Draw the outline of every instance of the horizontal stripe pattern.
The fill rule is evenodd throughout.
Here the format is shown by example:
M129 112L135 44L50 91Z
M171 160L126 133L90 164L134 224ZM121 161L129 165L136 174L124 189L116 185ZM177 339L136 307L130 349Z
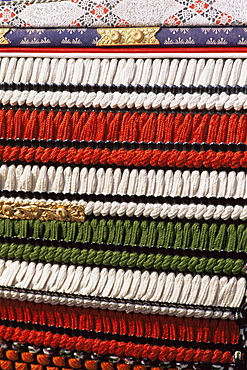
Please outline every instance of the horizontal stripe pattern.
M97 59L32 58L2 58L0 69L0 84L21 84L19 88L0 89L0 100L3 105L21 106L25 104L36 107L43 106L72 108L73 107L82 108L95 107L121 109L128 108L161 109L204 109L229 110L234 109L238 111L247 108L247 96L245 91L221 92L208 93L203 91L174 93L170 91L166 93L153 91L147 92L104 92L105 87L149 86L151 90L156 86L177 87L181 86L185 89L210 86L223 88L230 87L242 87L246 85L246 78L245 73L246 59L168 59ZM69 90L71 86L86 87L96 85L102 87L98 92L77 91ZM42 91L36 91L30 87L23 88L24 84L39 85ZM49 87L57 86L56 91L49 91ZM65 87L61 90L61 85Z
M0 286L14 286L19 288L48 291L53 292L70 293L75 295L108 297L118 299L137 300L166 303L176 303L206 306L225 307L239 307L243 298L246 286L246 282L245 278L237 279L235 276L230 279L224 276L220 280L218 276L210 278L207 274L202 277L198 274L194 276L187 274L161 273L144 271L136 270L111 269L94 267L70 266L61 265L63 266L30 262L31 263L7 260L9 261L0 260Z
M141 143L145 142L164 143L197 143L232 144L247 143L246 133L247 123L247 118L246 114L238 115L236 113L230 114L202 114L198 113L194 114L190 113L150 113L128 112L124 113L112 111L108 112L100 111L88 111L80 113L76 111L73 113L69 111L65 112L51 110L47 112L44 110L26 110L2 109L0 112L0 137L7 139L50 140L89 141L132 142Z
M147 167L147 166L158 167L163 167L167 166L171 168L198 168L202 167L216 169L222 168L241 169L247 168L247 156L246 152L233 152L229 150L225 152L221 151L217 152L212 150L198 152L194 150L189 151L185 150L180 151L175 149L162 151L157 149L151 150L145 150L139 149L127 150L123 148L114 150L104 149L93 149L89 147L82 149L77 149L73 147L69 149L65 147L61 149L59 147L53 148L47 148L40 146L38 148L25 146L4 146L0 145L0 160L4 162L13 162L18 161L25 162L46 163L75 164L94 165L99 164L103 165L107 164L111 165L124 166Z
M0 190L47 193L51 193L99 195L141 196L168 197L224 198L247 199L247 174L243 171L211 171L206 170L202 171L194 170L165 170L161 169L155 170L119 168L105 167L95 168L62 166L56 167L52 166L22 165L9 165L3 164L0 168Z
M2 90L0 85L0 101L3 106L9 105L14 106L21 106L25 105L36 107L85 108L99 108L104 109L108 108L115 109L169 109L174 110L178 109L185 110L201 110L205 109L209 111L213 109L217 111L228 111L233 109L239 111L247 109L247 94L242 92L232 94L224 92L210 94L206 92L202 93L198 92L192 93L188 92L184 93L174 93L170 92L164 93L156 93L152 91L148 93L126 92L122 93L118 91L106 93L102 90L95 92L89 92L85 91L79 92L67 91L60 91L52 92L49 88L42 87L43 91L39 92L34 90L29 90L27 87L23 92L17 89L11 90Z
M0 339L60 349L65 348L100 355L127 356L148 359L156 366L165 365L153 361L172 361L175 368L183 362L194 368L194 362L220 364L233 362L233 353L241 341L239 325L246 289L245 265L244 254L247 250L244 200L246 196L246 116L241 109L246 109L246 60L186 59L63 59L53 58L2 58L0 65L0 103L7 106L0 111L0 160L4 163L0 168L0 188L4 195L0 201L28 205L50 202L49 198L66 200L53 202L60 205L83 205L87 217L84 223L60 220L0 219L0 260L0 295L2 302L1 318L6 326L0 326ZM89 370L114 370L111 366L101 367L105 357L100 359L100 364L81 362L75 364ZM174 348L149 345L156 339L187 341L184 347L174 341ZM22 330L21 320L34 326L35 330ZM7 364L0 363L0 367L13 366L4 348ZM234 113L215 112L229 109L241 110ZM77 330L85 330L85 337L77 337ZM53 333L48 332L53 322L57 326ZM59 365L70 368L69 359ZM192 322L198 329L191 334ZM33 108L18 109L23 104ZM57 105L65 109L53 110ZM205 334L200 334L204 323ZM166 321L166 333L162 325ZM16 196L20 190L22 198ZM204 109L215 111L205 113Z
M169 317L162 315L149 315L133 313L115 312L107 310L62 306L46 305L41 303L37 304L30 302L0 299L0 306L1 308L0 319L4 320L20 322L51 327L62 328L67 329L88 331L98 333L107 333L132 336L159 339L157 338L173 340L220 343L228 343L237 344L239 341L239 328L234 320L224 320L185 318Z
M0 209L0 218L21 219L39 219L43 220L78 221L84 222L84 212L86 216L92 215L96 216L125 217L142 217L155 219L160 218L165 219L167 218L172 219L177 218L181 219L185 218L190 219L194 218L198 220L202 219L207 220L213 219L217 220L221 219L226 220L230 219L235 220L239 219L245 221L247 218L247 206L233 205L217 205L211 204L207 206L206 205L190 203L191 204L165 203L143 203L141 202L137 203L132 201L128 202L107 201L86 201L82 200L69 202L68 200L61 201L30 199L0 197L0 202L3 204ZM47 208L47 215L40 210Z
M0 74L0 83L26 83L53 84L75 85L79 84L120 85L156 85L160 86L164 85L205 86L209 85L232 86L238 85L242 86L246 85L247 81L245 72L247 64L246 59L205 59L201 58L195 59L185 59L181 58L175 59L137 59L133 58L125 59L103 59L101 60L97 58L87 59L80 58L76 59L54 58L4 58L1 59Z
M43 344L47 347L59 348L65 348L71 350L90 352L93 351L98 354L110 354L120 356L129 356L147 358L153 361L157 360L166 361L171 361L178 358L182 361L187 361L189 362L197 360L207 363L212 361L215 363L223 363L230 362L234 356L230 351L210 350L192 350L194 349L179 347L181 348L162 346L142 345L136 344L132 342L126 343L118 341L107 341L105 340L85 338L81 336L77 337L73 337L66 335L53 334L50 332L40 332L33 330L22 330L19 328L8 328L2 325L0 328L0 338L9 341L15 339L17 336L23 344L27 343L39 346Z
M165 315L180 317L186 317L222 319L227 320L229 319L238 320L238 310L234 309L226 308L221 309L212 307L206 307L206 308L198 306L184 306L172 304L161 304L153 302L136 302L126 301L122 299L118 300L108 298L94 297L85 297L61 293L45 292L30 290L26 290L13 287L7 287L3 288L0 288L0 297L7 299L49 304L54 305L62 305L89 308L89 307L93 308L108 309L114 311L124 311L128 313L131 312L144 314Z
M244 260L240 259L212 257L210 258L199 256L194 256L190 257L177 254L173 255L169 254L154 253L139 251L136 246L134 252L122 251L120 245L118 250L110 250L110 245L108 245L106 250L88 249L84 248L80 249L75 247L71 248L62 247L26 244L5 243L0 245L0 257L11 259L15 258L20 260L50 262L59 263L84 265L109 266L113 267L146 269L149 270L177 271L181 272L188 271L192 273L213 273L218 274L223 273L227 275L232 274L236 275L241 274L245 274Z
M225 221L221 224L204 222L204 223L193 222L155 221L128 220L102 219L94 218L83 222L72 222L52 220L53 221L27 220L20 220L0 219L0 235L3 237L19 238L32 239L36 239L56 241L63 240L84 243L112 244L119 246L140 246L182 249L217 251L236 252L247 251L246 240L247 236L246 225L242 224L232 224L226 225Z

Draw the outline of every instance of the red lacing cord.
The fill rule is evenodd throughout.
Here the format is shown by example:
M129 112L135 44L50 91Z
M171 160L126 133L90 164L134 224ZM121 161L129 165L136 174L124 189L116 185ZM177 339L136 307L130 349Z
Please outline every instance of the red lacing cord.
M119 134L121 127L122 119L123 117L122 113L118 112L113 118L109 124L106 128L106 141L117 141L119 138ZM99 128L101 127L101 123L100 121ZM92 139L90 140L95 140L93 139Z
M42 139L47 140L51 139L55 139L57 134L56 130L56 126L54 121L55 119L55 113L54 111L50 111L47 116L45 129L44 131L44 135ZM64 113L60 112L60 117L64 115L62 114ZM30 139L31 139L31 137L27 137Z
M86 360L84 363L85 368L88 370L97 370L98 368L98 362L97 362L93 360Z
M142 128L140 134L139 140L135 140L135 141L146 142L154 142L156 138L157 124L157 116L155 113L151 113ZM163 123L164 125L164 122Z
M32 364L30 366L31 370L43 370L43 366L42 365Z
M247 116L245 115L241 115L239 119L238 126L236 132L236 142L240 143L245 142L246 144L246 140L247 124Z
M24 128L23 139L31 137L35 139L38 139L39 133L39 121L38 117L39 115L38 111L34 110L31 114L28 122Z
M1 109L0 112L0 137L5 138L7 138L6 133L7 122L6 117L6 111L3 109Z
M10 109L12 110L7 111L5 116L6 120L6 139L12 138L14 135L14 117L15 115L14 110Z
M35 361L34 354L33 354L29 352L21 352L21 357L22 361L30 363Z
M66 366L66 361L64 357L62 356L56 356L52 357L52 360L54 365L59 367L63 367Z
M38 128L38 140L39 140L43 139L46 131L46 121L48 113L44 110L43 110L37 115L39 125Z
M15 361L19 360L19 355L18 351L12 350L7 350L5 354L5 355L8 360Z
M53 306L40 303L38 304L31 302L19 302L0 298L0 319L5 320L44 325L99 332L142 337L146 337L168 339L172 340L223 343L238 343L239 339L239 328L235 321L229 320L204 319L190 318L169 317L161 315L149 315L133 313L116 312L98 309L83 308L62 306Z
M50 359L48 355L42 354L37 354L37 358L36 356L37 361L40 365L44 365L45 366L50 364Z
M200 143L205 142L212 142L211 139L211 135L209 134L210 130L213 130L214 124L213 126L214 120L214 116L210 116L209 114L205 114L204 116L199 115L199 117L196 117L197 121L197 123L193 125L195 125L195 130L193 127L192 138L190 141L190 143L196 142ZM210 120L212 121L212 125L209 126ZM216 115L217 117L219 116L217 115Z
M196 142L200 143L205 142L210 143L214 142L219 143L246 143L246 124L247 118L246 114L239 116L236 114L223 114L221 117L219 114L209 115L187 113L169 114L144 113L102 112L97 113L93 111L89 114L86 112L80 113L77 111L73 113L68 110L65 114L61 111L56 112L52 110L47 113L34 110L33 111L18 109L15 113L14 109L7 110L3 109L0 112L0 137L5 138L20 139L71 140L88 141L93 140L97 141L104 140L114 141L159 142Z
M15 362L15 370L28 370L28 365L26 363L20 362Z
M75 358L69 358L68 361L69 366L75 369L80 369L82 366L82 364L80 360Z
M117 370L131 370L131 366L127 364L117 364Z
M81 337L70 337L66 335L53 334L50 332L45 332L43 335L42 345L46 347L61 348L66 348L72 350L76 350L88 352L94 352L102 355L109 354L132 356L138 358L149 358L150 355L153 360L163 360L165 357L169 362L179 358L179 361L184 361L187 355L189 349L181 347L180 348L161 346L153 346L148 344L142 345L129 342L125 343L116 341L105 341L98 339L88 339ZM16 334L18 334L18 341L24 344L25 343L36 344L36 340L39 333L33 330L20 330L20 328L13 328L2 326L0 328L0 338L8 341L12 340L16 341ZM232 359L232 355L230 351L223 352L218 350L196 350L192 360L196 361L220 363L230 362ZM59 361L61 361L61 357L59 357ZM113 347L110 345L113 343Z
M97 117L97 124L98 128L96 132L95 139L95 141L104 141L107 129L107 117L105 112L100 112ZM98 123L100 122L101 124Z
M194 330L194 333L196 337L196 341L201 342L202 342L203 338L204 327L202 325L202 321L200 320L194 319L193 322L192 326ZM205 329L207 330L206 327Z
M81 134L80 136L81 140L87 140L85 141L95 140L96 133L97 129L97 114L96 112L92 112L89 116L87 120L82 129Z
M247 152L234 152L230 151L224 152L215 152L212 150L197 152L193 150L189 151L167 150L168 151L152 150L128 150L123 149L116 150L84 148L86 149L64 148L45 148L41 147L35 148L21 147L0 146L0 159L4 162L13 162L18 160L24 162L48 163L46 162L63 163L83 164L87 165L104 164L123 166L148 167L146 166L160 167L164 166L182 168L182 167L191 168L198 168L203 167L217 169L222 167L235 169L238 168L247 168Z
M167 121L166 115L164 113L160 113L158 116L157 123L157 128L155 142L161 142L165 137L165 133Z
M53 366L47 366L46 369L49 370L57 370L60 368ZM66 368L66 370L67 370L67 369Z
M216 140L217 145L218 144L224 142L226 142L226 140L228 132L229 122L229 116L227 114L223 114L220 118Z

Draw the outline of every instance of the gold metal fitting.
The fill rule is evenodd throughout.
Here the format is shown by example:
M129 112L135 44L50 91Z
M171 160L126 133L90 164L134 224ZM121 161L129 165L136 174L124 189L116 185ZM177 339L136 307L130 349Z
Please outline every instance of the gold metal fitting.
M100 40L97 42L97 46L121 45L155 45L159 44L159 42L155 35L159 30L161 28L155 27L144 27L140 28L101 28L96 30L101 36Z

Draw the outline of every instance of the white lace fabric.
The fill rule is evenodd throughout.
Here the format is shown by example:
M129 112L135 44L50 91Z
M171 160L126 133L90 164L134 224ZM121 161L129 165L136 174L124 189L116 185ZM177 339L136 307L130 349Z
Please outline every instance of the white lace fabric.
M247 2L243 0L232 1L218 0L205 1L199 0L144 0L125 0L95 1L89 2L85 0L73 1L18 0L0 1L0 26L30 27L66 27L70 26L77 27L108 27L131 26L173 26L177 27L204 26L229 26L243 25L247 24Z

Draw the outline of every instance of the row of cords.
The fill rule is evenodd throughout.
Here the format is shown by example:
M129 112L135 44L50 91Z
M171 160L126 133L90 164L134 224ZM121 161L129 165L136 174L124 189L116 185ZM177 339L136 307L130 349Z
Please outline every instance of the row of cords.
M0 296L6 299L11 299L15 300L49 304L54 305L59 305L74 306L78 307L107 309L117 311L131 312L144 314L161 315L166 315L180 317L186 317L222 319L226 320L228 319L235 320L239 320L239 309L232 309L226 308L223 310L218 309L220 308L209 307L190 305L172 304L168 303L166 304L161 304L157 302L145 302L129 300L98 297L81 296L63 293L58 293L58 294L46 291L41 291L29 290L12 287L2 287L0 290Z
M106 59L101 60L96 58L84 59L80 58L76 59L50 58L26 58L7 57L1 58L0 71L0 83L10 83L53 84L77 85L78 84L119 85L156 85L160 86L164 85L205 86L209 85L214 86L234 86L236 85L243 86L247 84L246 72L247 63L246 59L170 59Z
M31 220L20 220L0 219L0 235L4 237L9 237L26 238L56 241L60 240L86 243L111 244L119 246L161 247L166 248L171 247L174 249L208 250L225 251L247 252L247 228L245 224L241 224L237 225L233 224L227 225L224 223L220 225L216 223L209 224L209 223L188 222L184 223L180 222L168 222L129 220L99 219L86 220L84 223L78 222L49 221Z
M42 345L46 347L61 348L65 348L71 350L83 351L88 352L93 352L100 355L110 354L120 356L118 357L128 356L140 358L146 358L152 361L159 360L164 362L167 361L172 361L197 362L201 361L205 363L230 363L233 359L233 355L231 351L211 350L205 350L180 347L179 348L162 346L154 346L147 344L143 345L130 342L126 343L114 340L110 341L97 339L86 339L81 336L77 337L71 337L67 335L53 334L51 332L47 332L30 330L23 330L19 328L6 327L2 325L0 328L0 339L3 341L8 341L12 340L17 342L26 343L37 346L38 347Z
M63 140L92 141L146 142L203 143L214 143L218 144L223 143L247 143L246 133L247 123L247 118L246 114L239 115L235 114L213 114L171 113L167 114L163 113L144 113L98 112L71 112L53 111L23 110L19 109L16 111L12 109L8 110L2 109L0 112L0 137L7 139L26 139Z
M0 245L0 258L13 259L22 259L26 261L38 261L51 263L52 262L57 263L96 266L116 267L133 269L134 268L152 270L167 271L169 270L183 272L187 271L191 273L224 274L228 275L231 274L237 275L246 273L245 261L241 259L205 257L193 257L178 255L164 255L160 253L155 254L149 253L141 253L124 251L98 250L91 248L89 249L69 248L50 246L51 247L26 244L5 243Z
M230 110L240 111L247 108L247 86L241 87L219 86L215 87L209 86L195 86L185 87L184 85L178 86L156 86L152 87L148 85L143 86L139 85L135 87L129 85L125 86L123 85L117 86L113 85L107 86L91 85L54 85L10 84L0 84L0 103L4 106L9 105L13 107L26 105L30 107L75 108L127 109L139 109L152 110L160 109L205 110L209 111L213 109L217 111Z
M85 266L65 265L61 265L37 262L31 262L15 260L6 260L0 259L0 286L5 287L12 287L23 289L31 289L35 291L40 291L56 293L63 293L75 295L130 300L146 302L155 302L188 305L192 305L222 307L239 307L243 299L246 287L246 280L243 276L239 278L213 275L213 277L206 275L202 276L198 274L194 276L188 274L169 272L170 273L152 271L154 272L126 269L104 268Z
M56 354L48 348L43 348L44 354L40 353L33 353L30 345L27 349L22 346L17 350L15 349L0 350L0 365L3 370L12 370L14 365L15 370L43 370L44 368L48 370L68 369L105 370L146 370L149 368L152 370L183 370L181 369L193 370L205 370L205 363L201 362L194 365L183 362L179 362L175 360L171 361L155 361L154 363L147 359L134 358L133 356L126 356L122 358L115 356L99 355L91 353L81 352L75 352L72 354L67 350L61 350ZM243 369L241 360L237 360L238 364L235 363L230 365L225 364L217 365L207 363L207 370L230 370L234 367L237 370ZM35 348L36 351L40 352L42 348ZM233 358L238 357L238 354ZM13 343L14 348L16 347Z
M30 198L12 198L0 197L0 200L4 205L1 210L1 218L20 219L44 219L42 212L38 214L31 210L23 207L33 206L37 210L42 210L42 207L51 208L57 208L52 218L63 221L84 221L85 216L91 216L96 217L100 216L107 217L129 217L159 219L157 218L166 219L166 218L173 219L189 219L204 220L208 221L213 220L231 220L235 221L239 220L244 221L247 219L247 206L237 204L233 205L226 204L226 205L216 203L207 205L203 204L189 203L190 204L167 202L162 203L150 202L134 202L131 198L129 202L123 200L117 201L110 201L107 199L92 201L86 201L82 200L69 202L67 199L62 201ZM69 210L64 210L64 207L69 207ZM25 210L32 212L25 214Z
M158 315L145 315L145 314L117 312L108 310L95 309L37 304L30 302L20 302L0 298L0 302L1 312L0 319L12 322L16 321L19 323L29 323L67 329L78 330L93 331L97 333L110 333L114 334L150 338L154 338L184 341L194 341L198 342L225 343L238 344L240 339L240 332L236 321L232 320L201 319L199 318L186 318Z
M26 192L75 194L125 196L136 196L173 197L222 198L247 199L247 174L243 171L214 171L205 170L201 171L195 170L166 170L160 169L156 170L103 167L95 168L63 166L54 167L56 166L21 165L10 165L4 164L0 166L0 189L10 191L22 191Z
M4 162L14 162L18 161L32 163L49 163L96 165L96 164L107 165L146 167L150 166L155 167L188 168L199 168L203 167L212 169L227 168L235 169L240 168L247 169L247 152L238 151L234 152L229 149L227 152L216 152L212 150L198 152L194 150L187 151L171 150L162 151L157 149L153 150L127 150L123 148L117 150L101 149L93 149L89 147L83 149L69 148L65 147L61 149L57 147L52 148L20 146L0 145L0 160Z

